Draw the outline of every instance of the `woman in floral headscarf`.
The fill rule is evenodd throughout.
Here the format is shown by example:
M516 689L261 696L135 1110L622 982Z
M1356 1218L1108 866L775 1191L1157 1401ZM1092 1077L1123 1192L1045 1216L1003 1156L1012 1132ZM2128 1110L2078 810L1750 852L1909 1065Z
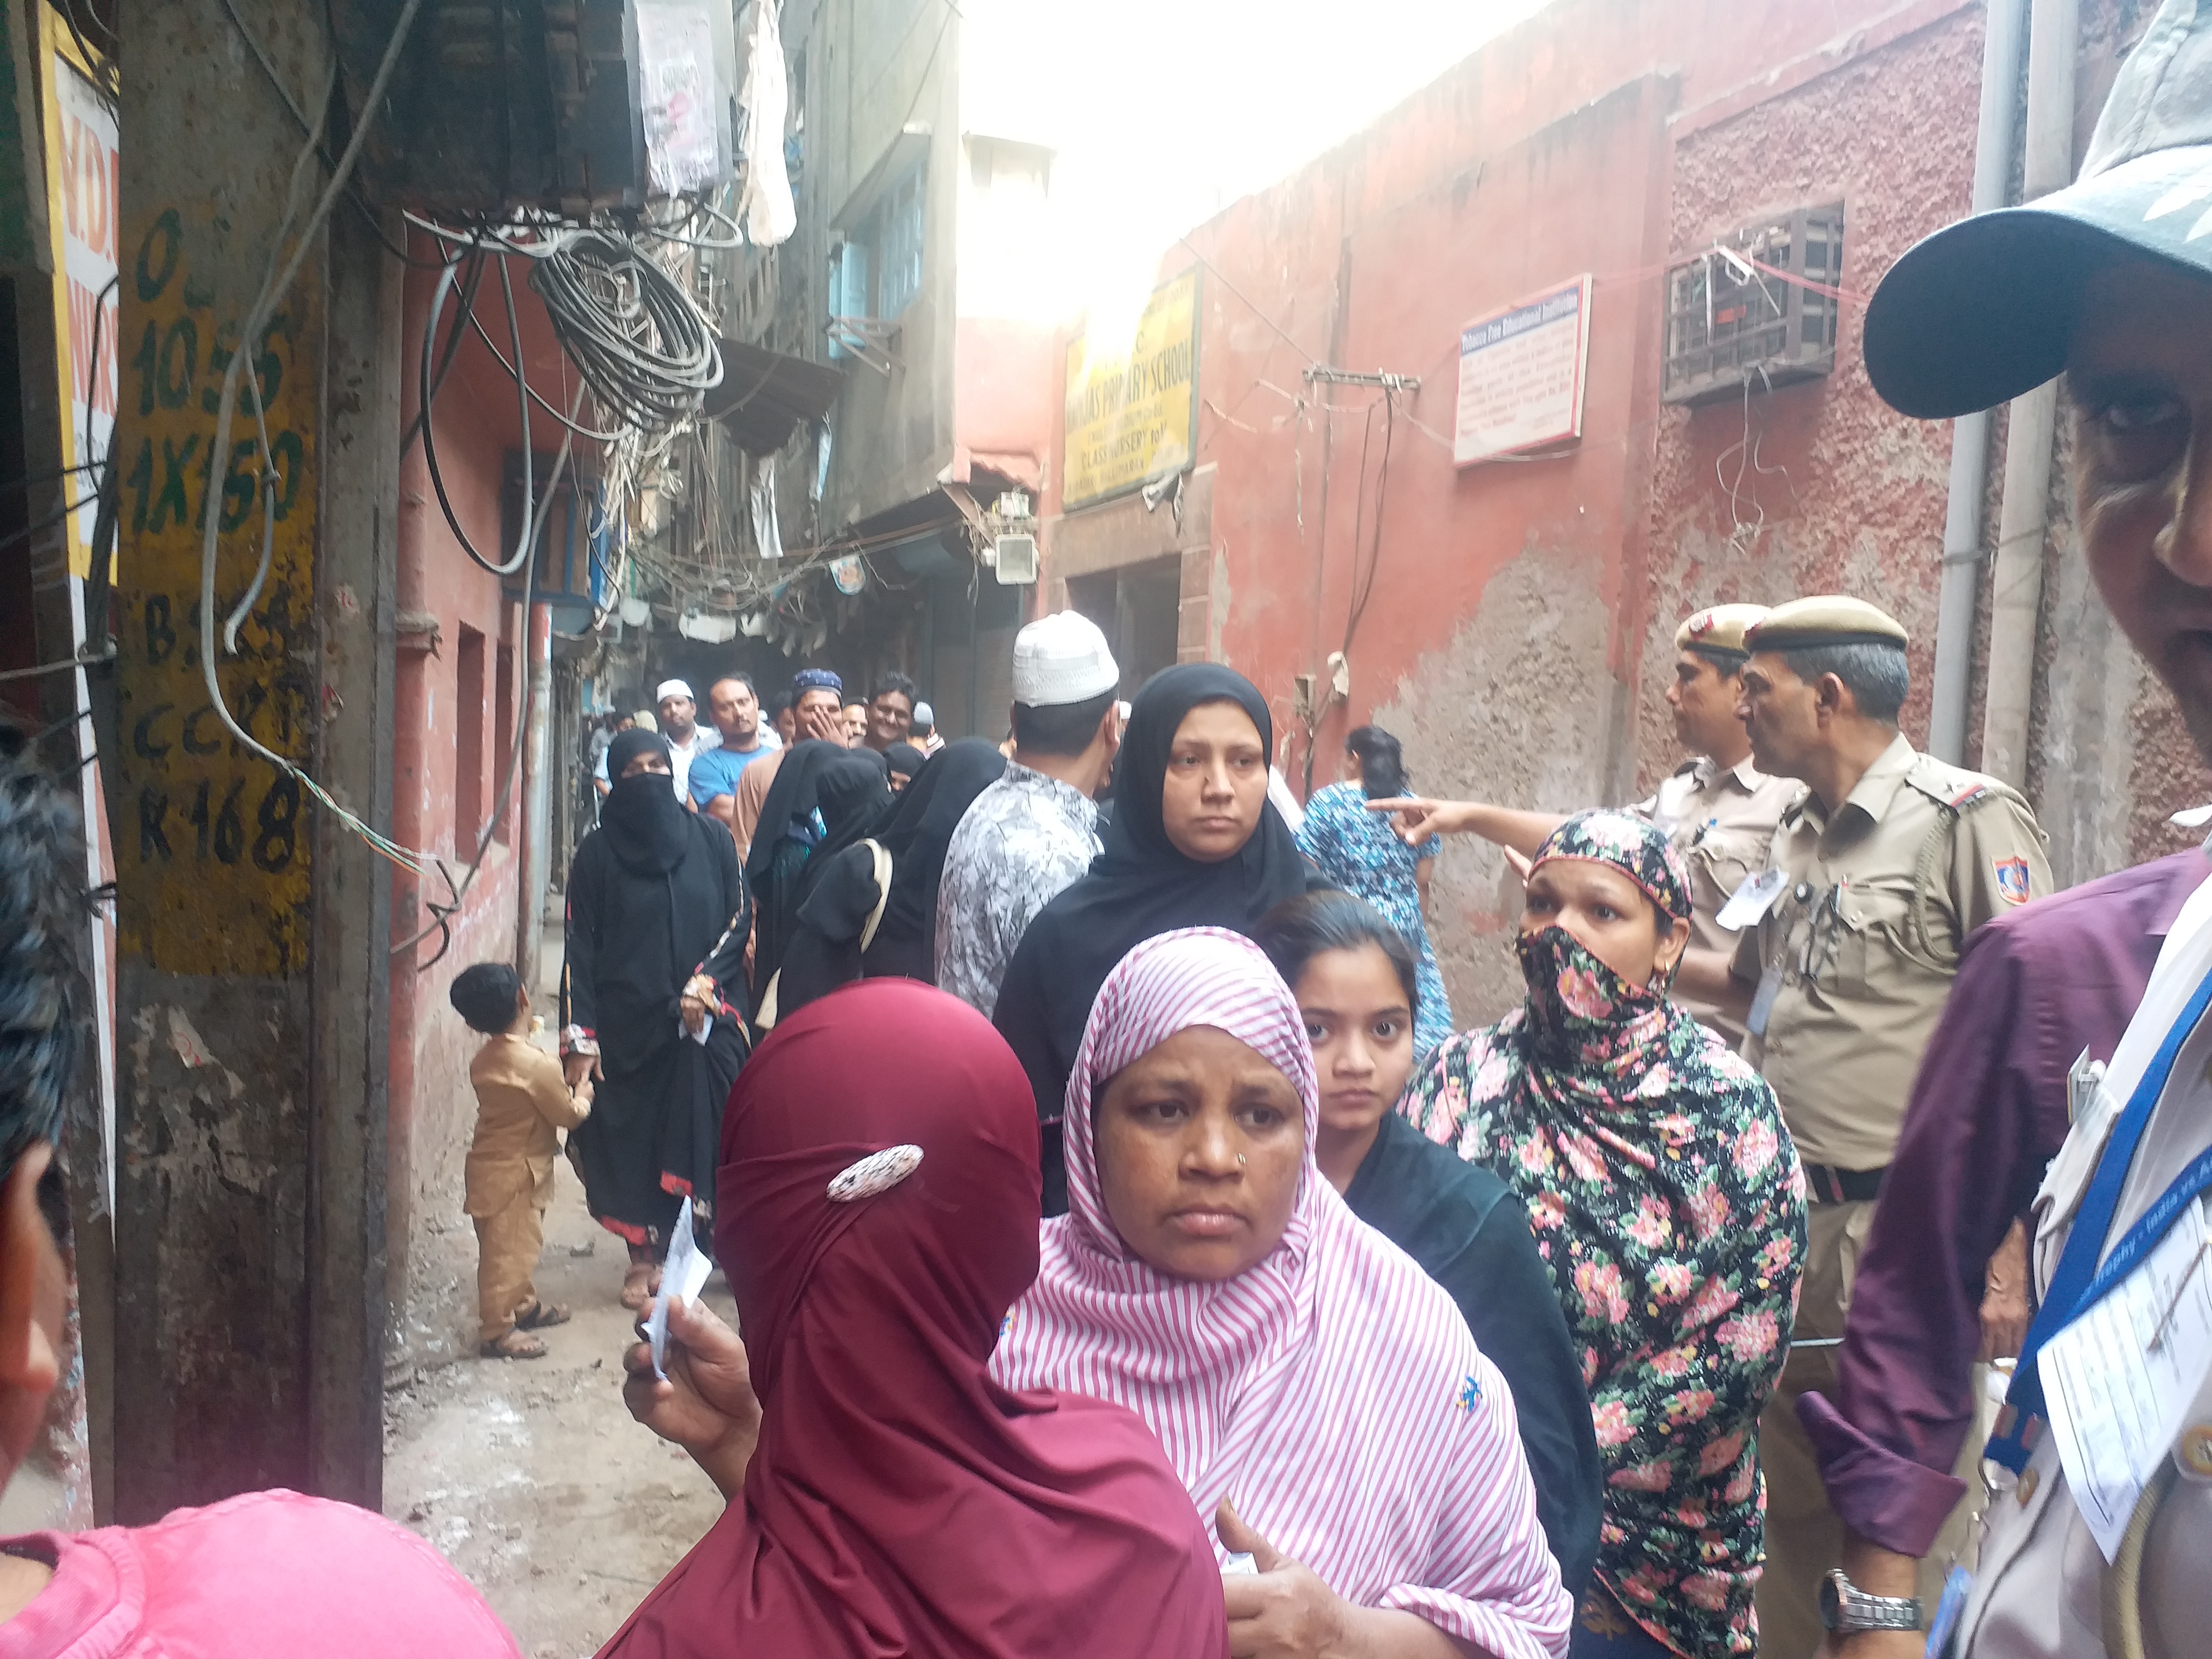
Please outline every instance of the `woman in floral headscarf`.
M1752 1595L1763 1564L1764 1492L1755 1431L1787 1352L1807 1230L1802 1174L1767 1083L1667 994L1689 936L1689 879L1678 855L1658 830L1620 812L1597 811L1571 817L1543 842L1530 871L1517 945L1529 993L1524 1007L1493 1025L1449 1039L1409 1090L1401 1109L1433 1139L1496 1170L1526 1205L1583 1364L1607 1488L1595 1582L1577 1622L1571 1654L1752 1655L1758 1646Z

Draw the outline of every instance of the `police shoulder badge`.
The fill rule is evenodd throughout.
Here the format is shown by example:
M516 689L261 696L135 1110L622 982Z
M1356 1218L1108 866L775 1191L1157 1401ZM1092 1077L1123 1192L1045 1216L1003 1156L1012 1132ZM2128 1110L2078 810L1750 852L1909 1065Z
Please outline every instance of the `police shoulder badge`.
M2020 855L1996 858L1994 866L1998 890L2006 900L2014 904L2025 903L2030 897L2030 871L2027 860Z

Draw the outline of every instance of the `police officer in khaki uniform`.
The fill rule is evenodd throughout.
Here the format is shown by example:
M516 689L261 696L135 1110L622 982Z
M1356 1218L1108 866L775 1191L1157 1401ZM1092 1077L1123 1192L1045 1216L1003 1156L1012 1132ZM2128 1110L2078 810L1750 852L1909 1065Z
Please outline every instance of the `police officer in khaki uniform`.
M1747 878L1765 868L1771 841L1782 813L1803 790L1796 780L1767 777L1753 766L1748 738L1737 710L1747 653L1744 630L1768 613L1764 606L1725 604L1700 610L1681 623L1674 636L1676 656L1666 696L1687 759L1634 810L1668 835L1684 855L1692 878L1692 944L1713 951L1733 950L1735 937L1716 923L1717 912ZM1434 833L1474 833L1528 858L1564 817L1480 803L1407 799L1370 805L1394 813L1401 836L1417 846ZM1740 1042L1744 1030L1714 1003L1686 996L1683 1000L1701 1019Z
M1685 620L1676 632L1674 677L1667 691L1679 738L1691 755L1636 811L1668 834L1684 856L1692 877L1692 944L1716 951L1733 951L1736 935L1718 925L1717 914L1746 881L1766 869L1774 834L1783 815L1804 792L1796 779L1767 775L1755 766L1747 731L1737 712L1747 653L1745 632L1770 613L1763 605L1730 605L1705 608ZM1685 998L1698 1017L1740 1042L1745 1030L1716 1005Z
M1743 927L1723 975L1711 955L1686 964L1684 988L1712 995L1741 1016L1750 1033L1745 1050L1775 1089L1808 1178L1810 1237L1795 1335L1801 1343L1841 1337L1852 1276L1923 1048L1938 1020L1961 947L1976 926L2051 890L2042 835L2025 800L2002 783L1919 754L1896 728L1908 684L1905 628L1875 606L1847 597L1814 597L1781 605L1747 630L1742 710L1756 765L1808 786L1774 835L1771 870L1746 891L1741 908L1759 911ZM1766 1570L1758 1595L1763 1650L1781 1659L1808 1659L1821 1644L1819 1581L1838 1558L1843 1537L1795 1407L1799 1394L1834 1385L1829 1349L1797 1348L1761 1421L1761 1455L1768 1484ZM1965 1541L1971 1515L1965 1504L1928 1562L1923 1594L1932 1608L1950 1558Z

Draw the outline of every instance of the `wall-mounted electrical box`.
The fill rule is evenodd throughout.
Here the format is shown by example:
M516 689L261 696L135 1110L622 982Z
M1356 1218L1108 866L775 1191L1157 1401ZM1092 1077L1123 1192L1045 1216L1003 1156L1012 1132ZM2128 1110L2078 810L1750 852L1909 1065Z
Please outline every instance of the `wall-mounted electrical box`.
M498 0L462 4L430 2L419 9L362 160L362 181L374 198L428 212L503 214L527 207L580 217L596 208L635 207L708 177L718 184L735 173L737 60L734 19L727 0ZM403 9L403 0L339 0L335 9L342 47L343 83L354 121Z

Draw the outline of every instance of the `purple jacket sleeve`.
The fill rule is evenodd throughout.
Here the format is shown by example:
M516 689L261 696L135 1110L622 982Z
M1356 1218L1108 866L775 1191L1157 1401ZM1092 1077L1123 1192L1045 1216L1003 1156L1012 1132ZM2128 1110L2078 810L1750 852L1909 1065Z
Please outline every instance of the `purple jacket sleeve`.
M1972 1387L1985 1264L2015 1217L2025 1211L2068 1128L2066 1076L2082 1049L2108 1059L2146 986L2166 918L2208 866L2191 854L2130 871L2040 902L1978 931L1971 939L1920 1069L1852 1294L1834 1400L1808 1394L1797 1408L1819 1456L1831 1502L1849 1527L1880 1546L1910 1556L1923 1555L1964 1489L1952 1472L1975 1410Z

